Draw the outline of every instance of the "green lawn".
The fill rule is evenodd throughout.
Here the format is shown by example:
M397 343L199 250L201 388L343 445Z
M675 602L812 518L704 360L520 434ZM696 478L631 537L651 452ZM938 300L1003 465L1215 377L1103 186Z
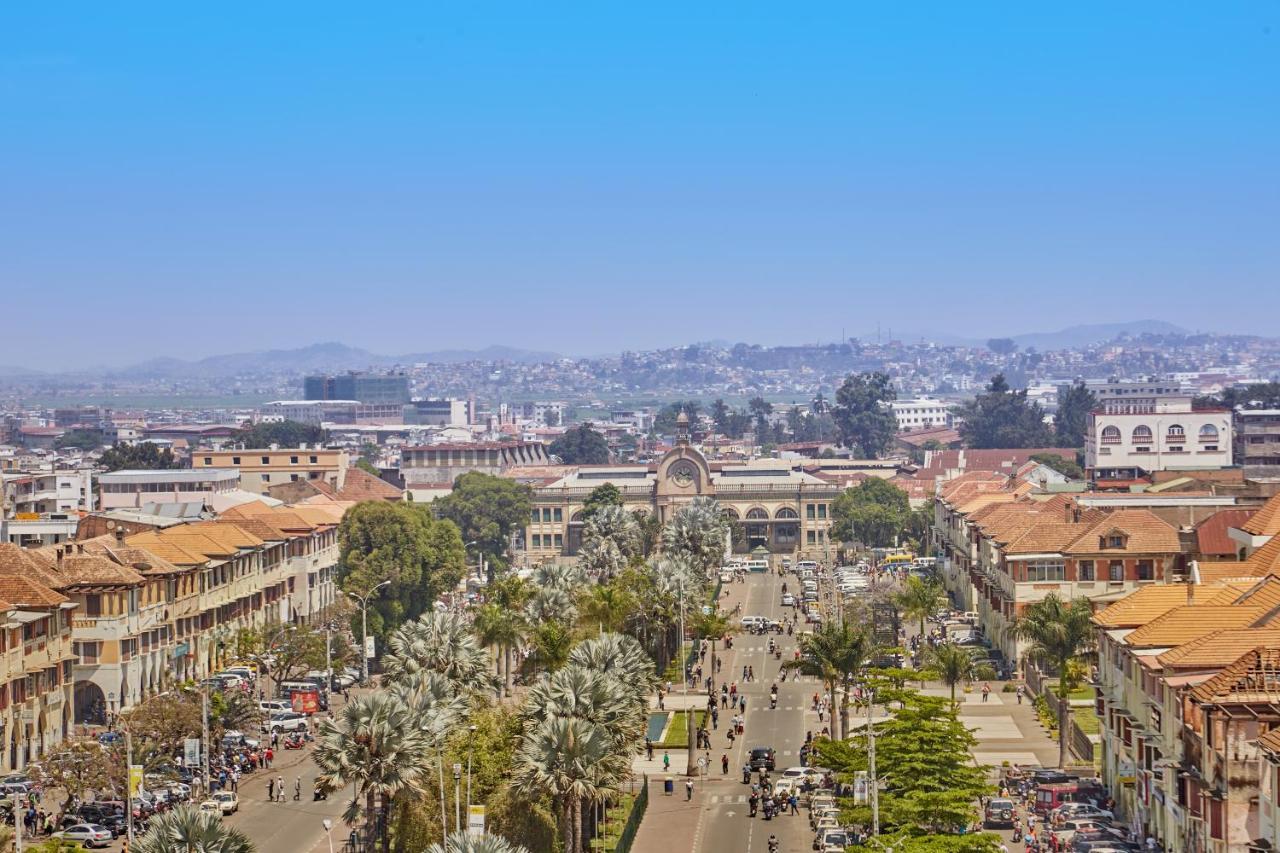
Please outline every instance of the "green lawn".
M1078 709L1072 712L1072 719L1085 734L1094 735L1100 734L1101 730L1101 725L1100 720L1096 714L1091 711L1086 712L1082 709Z
M1071 691L1068 695L1069 700L1087 700L1094 701L1096 698L1096 691L1091 685L1080 685ZM1054 681L1051 687L1053 693L1056 697L1058 688L1058 682Z
M664 748L681 747L687 747L688 732L687 727L687 714L683 712L673 712L673 718L662 741L659 745ZM705 724L706 710L695 711L695 727L700 727Z
M610 853L616 849L622 831L631 812L634 807L635 797L629 794L624 794L619 802L608 809L607 832L591 840L589 848L593 851L602 851Z

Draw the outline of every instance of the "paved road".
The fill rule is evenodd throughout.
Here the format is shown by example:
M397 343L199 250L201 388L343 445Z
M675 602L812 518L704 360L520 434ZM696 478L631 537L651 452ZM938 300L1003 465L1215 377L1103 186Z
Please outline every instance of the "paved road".
M711 773L705 783L698 784L694 800L701 801L702 810L695 833L694 851L766 852L769 834L777 834L783 851L809 850L812 838L804 809L796 816L781 816L765 822L762 815L749 819L749 787L741 783L741 769L752 747L771 746L778 752L775 779L785 768L799 764L798 751L804 742L806 730L821 731L816 714L808 710L809 700L818 687L814 679L789 680L779 684L778 709L769 709L769 687L777 678L782 664L767 652L768 637L738 634L732 650L724 654L723 678L738 682L739 691L746 694L745 732L730 750L725 732L727 715L722 713L720 729L712 732ZM743 615L761 615L776 619L790 614L791 609L780 605L782 579L775 574L750 574L747 583L733 586L724 607L743 601ZM796 640L785 635L774 639L782 644L784 661L792 657ZM745 685L741 680L743 666L754 667L755 681ZM720 774L720 759L727 751L731 768L727 777ZM787 576L788 589L794 589L797 583L794 576Z

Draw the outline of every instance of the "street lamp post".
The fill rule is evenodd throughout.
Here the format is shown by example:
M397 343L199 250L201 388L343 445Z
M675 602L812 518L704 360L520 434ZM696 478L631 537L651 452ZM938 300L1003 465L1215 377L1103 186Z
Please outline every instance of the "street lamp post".
M460 801L462 766L459 762L452 765L453 776L455 783L455 832L461 832L461 799Z
M328 844L329 853L334 853L331 834L332 824L332 820L325 818L322 822Z
M470 821L472 802L472 761L474 746L474 738L477 726L473 724L469 728L468 752L467 771L467 810L468 820Z
M362 681L367 682L369 677L368 664L369 660L367 638L367 606L369 598L381 588L392 582L388 579L376 585L363 596L350 592L344 593L355 601L359 602L362 616L362 627L361 642L363 647L361 651L362 663Z

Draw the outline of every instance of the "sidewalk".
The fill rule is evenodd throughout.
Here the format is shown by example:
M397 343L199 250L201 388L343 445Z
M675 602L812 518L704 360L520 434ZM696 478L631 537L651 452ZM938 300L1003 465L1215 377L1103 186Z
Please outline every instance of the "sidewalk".
M1019 705L1015 694L1000 692L1005 682L991 681L992 691L984 703L978 685L969 693L957 692L956 700L960 703L959 718L968 728L973 729L978 742L973 751L977 763L999 768L1005 761L1023 766L1057 767L1058 743L1049 737L1040 723L1030 699L1025 697ZM923 691L926 695L949 697L950 691L944 686L931 685Z
M655 777L651 775L649 785L649 800L647 809L632 846L633 853L681 853L693 850L699 831L703 811L701 799L705 796L696 791L692 801L685 800L684 779L674 776L674 793L669 796L664 793L664 776Z

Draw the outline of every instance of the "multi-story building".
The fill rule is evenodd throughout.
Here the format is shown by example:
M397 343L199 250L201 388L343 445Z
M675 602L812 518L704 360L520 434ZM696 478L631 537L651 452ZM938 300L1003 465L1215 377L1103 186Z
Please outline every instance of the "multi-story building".
M620 491L625 509L654 513L665 522L681 506L699 497L716 498L732 523L733 534L725 549L744 555L762 548L769 554L831 559L837 546L830 541L831 505L841 490L839 486L804 471L802 463L768 459L746 464L710 463L700 450L688 443L687 418L678 427L678 443L654 464L564 467L534 489L532 518L524 534L523 546L529 561L547 561L576 556L581 544L584 501L595 488L610 483Z
M438 399L414 399L403 406L403 422L407 424L443 426L467 426L475 421L475 401L468 399L440 398Z
M151 470L121 470L97 475L99 491L99 507L104 510L141 507L146 504L165 503L203 502L215 495L223 495L240 490L240 473L237 469L212 466L199 466L193 469ZM203 455L199 459L210 459L215 457Z
M400 424L403 420L403 405L395 402L366 403L353 400L294 401L283 400L265 403L260 410L260 420L264 422L292 421L318 427L323 424L349 425L356 424Z
M549 462L545 445L539 442L505 441L500 442L444 443L403 447L401 454L401 472L407 489L448 486L461 474L473 471L499 476L513 466L544 465Z
M30 470L0 474L5 494L2 503L7 506L12 516L37 516L52 513L71 513L94 510L93 472L90 467L44 470Z
M937 427L953 427L953 415L954 403L928 397L895 400L889 404L897 421L898 431L907 431Z
M344 374L307 376L304 380L304 396L306 400L352 400L368 404L380 403L402 405L410 401L409 379L406 373L379 373L349 372Z
M51 753L70 731L73 724L72 708L73 662L72 635L73 603L66 597L37 581L29 570L24 552L13 546L0 544L0 616L5 624L0 629L0 771L13 772Z
M191 459L193 473L198 474L208 469L238 471L239 489L264 496L272 485L301 480L322 480L337 488L341 488L349 465L348 455L345 450L327 449L317 447L216 450L194 452Z
M1091 481L1100 486L1119 488L1143 481L1154 471L1214 469L1230 467L1233 428L1231 412L1225 409L1196 409L1190 396L1161 395L1157 396L1118 396L1106 399L1089 415L1086 439L1086 469Z
M1234 411L1234 463L1243 467L1247 478L1280 478L1280 409L1245 408L1241 407Z

